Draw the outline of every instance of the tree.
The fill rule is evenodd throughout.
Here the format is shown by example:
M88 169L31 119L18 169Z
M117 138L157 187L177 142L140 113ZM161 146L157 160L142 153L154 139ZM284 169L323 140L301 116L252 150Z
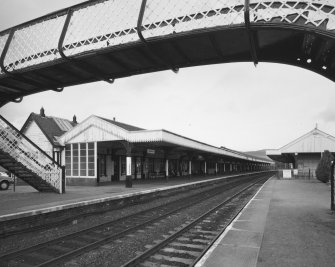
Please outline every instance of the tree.
M334 159L333 155L327 150L325 150L317 166L316 173L316 178L322 182L326 183L328 182L330 178L331 168L331 163Z

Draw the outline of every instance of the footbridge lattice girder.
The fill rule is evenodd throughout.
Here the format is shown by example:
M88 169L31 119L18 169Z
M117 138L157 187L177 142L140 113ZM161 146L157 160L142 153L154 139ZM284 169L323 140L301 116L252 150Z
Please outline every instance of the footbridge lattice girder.
M64 192L63 187L64 187L63 182L65 176L64 169L47 154L25 136L5 119L0 114L0 164L9 171L39 191L51 191L60 193Z
M199 65L229 62L252 61L256 63L260 61L285 63L309 69L335 81L334 65L335 45L335 2L330 0L279 1L253 0L189 0L185 1L173 0L166 1L150 0L97 0L82 3L67 9L61 10L10 29L0 33L0 105L26 95L50 89L57 90L66 86L102 80L108 81L118 78L143 73Z

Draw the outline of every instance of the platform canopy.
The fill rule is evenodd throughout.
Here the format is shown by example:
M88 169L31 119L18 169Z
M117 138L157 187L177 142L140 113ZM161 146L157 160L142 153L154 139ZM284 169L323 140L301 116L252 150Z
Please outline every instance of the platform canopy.
M279 149L267 150L266 153L267 156L276 161L285 162L283 163L288 163L292 162L292 158L296 155L304 153L304 154L311 153L321 153L327 150L331 152L335 152L335 137L328 134L316 128Z
M147 130L113 120L111 120L92 115L59 138L59 142L64 145L72 143L93 142L120 141L126 141L130 143L145 144L166 147L175 147L200 151L206 153L214 154L218 156L223 156L241 160L251 161L259 163L270 163L272 162L253 157L240 152L225 148L220 148L191 139L171 132L163 129L157 130Z

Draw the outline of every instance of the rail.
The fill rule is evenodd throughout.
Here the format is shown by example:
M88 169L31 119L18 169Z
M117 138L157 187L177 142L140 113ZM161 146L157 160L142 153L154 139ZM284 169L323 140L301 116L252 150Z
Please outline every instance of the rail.
M61 166L54 160L23 134L10 123L0 115L0 150L8 154L18 162L24 165L28 169L56 189L59 193L63 193L62 186L62 177L63 171Z
M183 263L193 267L200 258L220 236L224 232L225 228L229 225L244 207L246 203L240 207L238 211L233 213L234 214L225 225L226 225L222 230L221 227L215 220L215 217L228 217L227 213L221 214L220 210L224 209L227 206L231 205L232 201L239 197L249 189L253 187L259 183L259 182L268 180L270 177L263 177L246 186L230 197L203 214L193 220L173 233L165 239L159 242L139 255L133 259L122 265L122 267L143 266L150 266L152 262L146 262L146 260L155 255L162 249L170 244L183 235L188 232L192 229L196 229L195 232L199 232L199 236L193 238L199 240L204 235L200 229L202 224L204 228L208 231L213 232L217 231L218 232L210 243L207 238L207 237L211 235L210 233L205 234L206 238L203 240L203 244L208 241L208 244L203 251L197 251L198 255L190 254L186 256L187 260L194 262L191 264ZM209 225L215 225L216 230L210 229ZM192 238L185 235L185 239L189 238L192 243ZM169 261L165 257L164 262ZM182 258L181 252L178 257ZM173 261L173 257L171 257L171 264ZM196 258L192 260L193 256ZM157 260L160 257L156 257ZM158 265L156 261L157 267ZM205 226L203 225L208 224Z
M89 227L49 241L42 240L42 242L32 246L3 254L0 254L0 265L6 266L12 262L17 262L18 258L22 259L36 253L41 256L34 259L30 264L36 266L47 266L61 264L68 260L72 259L77 256L97 248L105 244L124 238L126 235L134 233L139 230L147 229L159 221L168 218L173 215L177 214L194 205L201 203L214 197L220 195L224 192L232 189L245 183L250 179L254 180L259 178L261 174L255 174L237 180L235 176L232 180L223 180L218 184L209 186L209 188L192 193L190 189L186 195L172 201L164 203L146 210L113 220L108 220L100 224ZM46 255L44 248L46 247L54 251L52 252L48 251ZM73 246L73 240L80 240L80 242ZM54 247L61 247L65 248L60 252ZM25 233L31 231L30 227ZM63 221L58 225L64 225ZM67 246L68 243L72 243L72 245ZM91 240L90 236L94 236Z

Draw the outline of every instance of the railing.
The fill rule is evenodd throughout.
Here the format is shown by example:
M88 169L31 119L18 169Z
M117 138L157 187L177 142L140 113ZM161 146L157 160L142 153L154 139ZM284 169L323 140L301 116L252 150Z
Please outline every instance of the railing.
M62 186L62 178L63 172L62 167L43 151L35 144L31 141L24 135L19 132L16 128L0 115L0 150L7 153L17 161L24 165L28 169L35 174L45 181L50 185L55 188L56 192L63 193Z
M244 26L252 24L277 23L289 25L290 24L314 28L334 35L335 25L335 6L333 0L294 0L290 1L258 0L190 0L183 1L177 0L160 1L156 0L94 0L79 4L68 9L64 9L23 24L0 33L0 75L22 69L92 51L114 48L126 44L127 45L152 39L203 30L215 29L219 27Z

